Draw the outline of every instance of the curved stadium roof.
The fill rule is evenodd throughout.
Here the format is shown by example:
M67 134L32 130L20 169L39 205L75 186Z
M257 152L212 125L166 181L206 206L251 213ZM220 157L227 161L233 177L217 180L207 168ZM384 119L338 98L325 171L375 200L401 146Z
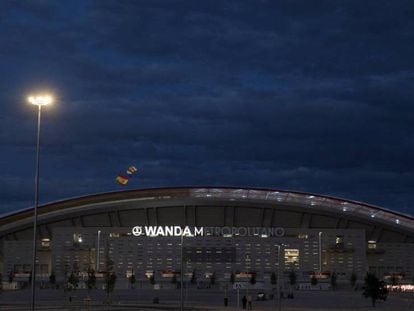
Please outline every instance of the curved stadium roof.
M65 226L84 227L123 227L152 224L165 225L170 224L204 226L257 226L268 227L272 226L314 228L357 228L366 230L367 238L387 242L414 242L414 217L368 204L317 194L269 189L220 187L183 187L179 188L167 188L143 189L96 194L47 204L38 208L40 237L51 237L53 228ZM0 218L0 238L17 240L30 238L33 221L33 208L6 215Z

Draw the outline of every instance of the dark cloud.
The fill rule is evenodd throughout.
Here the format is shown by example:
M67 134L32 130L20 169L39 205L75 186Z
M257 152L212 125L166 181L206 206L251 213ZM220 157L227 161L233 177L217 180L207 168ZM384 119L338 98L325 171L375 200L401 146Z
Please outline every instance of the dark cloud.
M26 94L44 87L57 95L56 106L44 110L42 130L41 202L92 193L121 189L114 182L114 176L130 164L138 165L140 172L127 188L184 185L224 185L270 187L330 194L367 202L409 213L414 213L410 205L414 183L414 133L412 124L414 69L414 6L411 1L349 1L340 3L331 1L207 1L73 1L63 4L46 1L0 2L0 99L2 111L0 115L0 143L2 155L0 159L0 212L25 208L32 204L36 110L25 103Z

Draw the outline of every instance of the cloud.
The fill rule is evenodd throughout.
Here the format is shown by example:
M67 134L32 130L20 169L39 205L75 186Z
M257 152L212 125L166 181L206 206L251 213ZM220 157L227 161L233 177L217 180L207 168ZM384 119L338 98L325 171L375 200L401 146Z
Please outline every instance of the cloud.
M408 1L365 3L350 1L340 4L329 1L296 1L286 2L260 1L253 3L235 1L197 2L76 1L63 5L40 1L0 3L0 68L4 74L0 79L0 145L5 149L0 162L1 180L6 190L0 197L3 210L29 203L33 171L36 111L24 103L25 94L41 88L51 89L57 96L56 105L44 110L42 121L42 172L44 201L94 192L118 189L112 180L117 173L132 162L142 169L140 179L130 187L204 184L276 187L338 195L371 202L406 211L412 198L414 142L412 119L412 84L414 75L412 3Z

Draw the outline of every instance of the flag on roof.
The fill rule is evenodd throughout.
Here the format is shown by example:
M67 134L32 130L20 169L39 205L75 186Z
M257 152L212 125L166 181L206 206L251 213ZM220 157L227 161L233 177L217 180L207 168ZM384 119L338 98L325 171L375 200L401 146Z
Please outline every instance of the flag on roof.
M121 175L121 174L117 176L116 179L117 182L122 185L126 185L128 183L129 179L127 176L123 175Z
M134 166L130 166L127 170L127 174L131 175L136 172L137 172L137 168Z

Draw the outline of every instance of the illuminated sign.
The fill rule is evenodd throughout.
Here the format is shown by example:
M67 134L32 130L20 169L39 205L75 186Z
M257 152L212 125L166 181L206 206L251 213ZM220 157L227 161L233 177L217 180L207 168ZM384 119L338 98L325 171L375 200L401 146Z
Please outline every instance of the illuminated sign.
M252 227L231 227L227 226L223 227L193 227L187 226L183 227L179 226L134 226L132 229L132 234L137 237L141 236L152 237L179 237L216 236L220 236L225 238L232 237L251 237L255 236L263 238L274 237L281 237L285 235L284 229L279 227L274 228Z
M188 226L182 228L179 226L146 226L142 227L140 226L136 226L132 228L132 234L135 236L140 236L144 235L150 237L177 237L181 236L190 237L199 236L203 236L203 229L201 226L200 228L196 227L191 228Z

